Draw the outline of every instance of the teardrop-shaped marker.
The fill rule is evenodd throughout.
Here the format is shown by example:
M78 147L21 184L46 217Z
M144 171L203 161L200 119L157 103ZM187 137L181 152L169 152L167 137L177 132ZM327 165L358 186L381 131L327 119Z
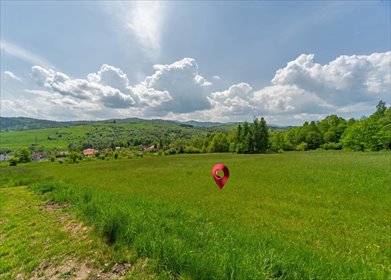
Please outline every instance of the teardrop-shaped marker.
M228 180L229 176L229 171L227 167L223 164L216 164L213 168L212 170L212 174L215 181L219 189L221 190L224 186ZM219 176L218 173L219 170L222 170L224 174L222 175L224 176Z

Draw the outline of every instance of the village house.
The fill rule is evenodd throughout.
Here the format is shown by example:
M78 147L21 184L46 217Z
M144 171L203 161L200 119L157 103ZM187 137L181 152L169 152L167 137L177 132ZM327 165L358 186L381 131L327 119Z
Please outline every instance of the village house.
M0 162L4 162L11 158L12 157L11 154L0 154Z
M143 149L143 153L144 152L156 151L156 146L154 145L150 145L152 146L147 147L149 146L145 146Z
M93 156L99 151L91 148L87 148L89 149L84 149L83 151L83 155L87 157Z
M47 158L47 154L43 152L33 152L32 155L32 161L39 161L43 160Z

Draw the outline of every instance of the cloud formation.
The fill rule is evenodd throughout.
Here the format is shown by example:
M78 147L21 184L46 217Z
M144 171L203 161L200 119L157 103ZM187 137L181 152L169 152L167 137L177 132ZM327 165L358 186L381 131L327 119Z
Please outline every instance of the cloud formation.
M288 63L286 67L278 70L272 81L272 85L294 85L301 89L313 94L333 105L346 105L352 102L363 102L371 100L376 96L383 99L389 93L390 79L390 57L391 51L386 53L376 53L366 56L365 55L341 56L332 61L328 64L322 65L314 62L314 54L306 55L301 55L295 60Z
M315 62L314 54L302 54L295 60L288 62L286 66L278 70L268 86L256 90L247 83L234 84L227 89L219 91L213 91L214 84L200 74L198 65L193 58L185 58L170 64L153 65L154 72L138 84L130 85L127 75L121 69L105 64L96 72L90 73L83 79L74 79L65 74L46 67L38 66L32 67L31 76L40 88L39 90L25 90L32 96L37 96L36 101L47 106L57 106L58 110L83 111L77 116L85 116L86 119L134 116L171 118L184 120L189 119L221 121L236 121L249 120L254 116L265 116L271 122L287 124L297 121L318 119L332 113L348 114L373 108L380 99L387 100L390 94L390 68L391 52L357 56L341 56L327 64L323 65ZM17 104L8 100L7 106L23 106L33 108L33 102L24 100ZM60 112L53 112L55 117ZM211 77L214 82L219 79ZM11 72L3 75L11 76Z
M4 71L3 73L5 77L15 80L20 81L18 82L22 81L20 77L16 76L13 72L9 71Z
M0 46L1 52L4 52L21 60L34 65L42 65L48 67L54 68L54 66L49 62L45 59L31 52L30 51L11 43L4 40L0 42Z
M147 76L140 85L148 89L160 92L167 92L171 98L167 102L163 102L160 106L155 107L153 111L161 115L169 112L178 113L186 113L199 110L203 110L211 108L211 105L207 97L209 93L208 88L212 83L208 81L199 74L198 65L194 59L190 58L185 58L172 64L160 65L154 65L155 72L152 76Z
M225 91L212 93L210 99L213 105L220 108L221 116L227 115L244 113L271 116L277 119L285 118L301 118L306 115L311 116L339 112L348 112L355 108L372 106L380 100L388 100L390 93L390 70L391 52L366 55L341 56L325 65L315 63L313 54L303 54L296 59L287 63L286 67L279 69L271 81L271 85L258 90L252 91L242 84L235 85ZM351 106L354 104L361 104L358 106Z

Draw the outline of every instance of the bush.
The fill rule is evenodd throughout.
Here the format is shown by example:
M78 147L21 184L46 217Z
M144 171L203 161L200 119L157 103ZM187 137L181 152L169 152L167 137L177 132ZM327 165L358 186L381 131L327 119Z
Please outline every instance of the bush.
M13 157L8 160L10 166L16 166L19 162L19 158L17 157Z
M170 149L164 151L164 154L167 155L173 155L178 153L176 149L172 148L168 148Z
M341 143L329 142L330 143L326 143L322 145L321 144L321 148L325 149L326 150L338 150L342 149L342 145Z
M184 149L184 153L193 154L197 153L201 153L201 150L200 149L193 146L186 146Z
M301 142L298 146L297 144L296 150L299 151L303 151L307 150L308 146L309 145L305 142Z

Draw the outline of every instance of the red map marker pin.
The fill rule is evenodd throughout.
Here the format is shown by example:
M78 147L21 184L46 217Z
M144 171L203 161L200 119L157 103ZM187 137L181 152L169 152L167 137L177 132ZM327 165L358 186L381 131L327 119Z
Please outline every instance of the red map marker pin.
M212 174L215 181L219 189L221 190L224 186L228 180L229 176L229 171L227 167L223 164L217 164L213 167L212 172ZM217 175L218 170L222 170L224 174L221 178L218 174Z

